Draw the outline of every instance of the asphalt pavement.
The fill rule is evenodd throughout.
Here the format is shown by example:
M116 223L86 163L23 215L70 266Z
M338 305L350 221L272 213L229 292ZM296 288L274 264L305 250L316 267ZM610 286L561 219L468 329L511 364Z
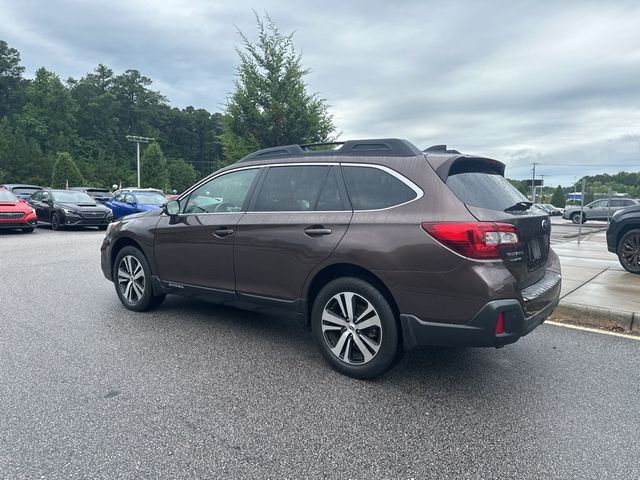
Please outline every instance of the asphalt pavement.
M95 231L54 232L40 228L33 234L0 234L0 479L140 478L518 478L640 478L640 417L637 407L640 381L639 341L545 324L513 345L500 349L422 349L409 352L393 371L374 381L357 381L333 372L322 360L306 328L291 320L255 314L171 296L157 311L141 314L124 310L99 268L99 246L104 233Z

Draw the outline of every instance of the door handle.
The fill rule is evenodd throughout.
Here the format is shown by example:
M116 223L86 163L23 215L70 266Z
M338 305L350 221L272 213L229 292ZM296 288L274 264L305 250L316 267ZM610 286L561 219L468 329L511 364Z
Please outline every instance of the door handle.
M217 237L222 238L226 237L234 233L234 230L226 226L224 226L216 229L213 233L213 235Z
M307 236L314 237L318 237L331 234L332 230L327 228L323 228L325 227L321 225L315 225L305 229L304 232Z

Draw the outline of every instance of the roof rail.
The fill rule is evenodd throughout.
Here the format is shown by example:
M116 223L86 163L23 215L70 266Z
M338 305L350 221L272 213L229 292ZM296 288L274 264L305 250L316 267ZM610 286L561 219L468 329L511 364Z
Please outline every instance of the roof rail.
M435 145L423 150L423 153L446 154L460 154L460 152L454 149L450 149L450 150L447 149L447 145Z
M378 139L350 140L342 142L329 142L306 144L298 144L274 147L259 150L244 157L236 162L238 163L271 158L284 158L296 156L340 156L345 155L354 156L375 156L406 157L420 155L420 150L407 140L391 138L389 139ZM334 146L341 145L339 149L321 150L314 150L309 147L326 146Z

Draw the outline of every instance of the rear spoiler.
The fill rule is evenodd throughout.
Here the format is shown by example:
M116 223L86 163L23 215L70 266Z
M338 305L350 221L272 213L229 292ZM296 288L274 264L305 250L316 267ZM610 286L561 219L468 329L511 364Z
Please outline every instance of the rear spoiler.
M482 157L463 155L456 156L448 155L426 155L425 158L441 179L445 182L449 176L462 173L474 172L494 174L504 176L505 164L496 160Z

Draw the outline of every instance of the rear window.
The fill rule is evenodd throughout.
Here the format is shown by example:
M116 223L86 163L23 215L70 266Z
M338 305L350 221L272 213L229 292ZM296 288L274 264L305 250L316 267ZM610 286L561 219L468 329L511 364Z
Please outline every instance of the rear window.
M12 189L13 193L17 195L31 195L35 192L40 190L42 190L38 188L18 187Z
M349 198L355 210L373 210L386 208L399 205L415 199L418 194L403 181L387 172L378 168L354 166L343 166L342 169Z
M493 173L477 172L465 172L452 175L447 178L447 185L462 202L468 205L493 210L502 211L520 202L529 200L521 193L506 179L501 175Z

